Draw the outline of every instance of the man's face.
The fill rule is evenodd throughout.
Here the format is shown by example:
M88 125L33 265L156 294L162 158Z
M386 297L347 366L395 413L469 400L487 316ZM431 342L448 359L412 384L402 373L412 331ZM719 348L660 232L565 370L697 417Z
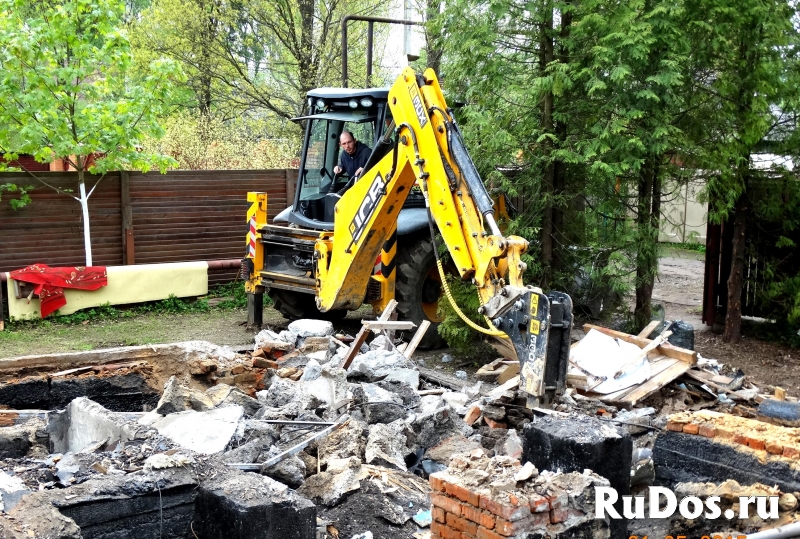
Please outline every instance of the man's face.
M352 155L354 154L356 146L355 141L349 134L343 134L340 138L340 145L344 150L347 154Z

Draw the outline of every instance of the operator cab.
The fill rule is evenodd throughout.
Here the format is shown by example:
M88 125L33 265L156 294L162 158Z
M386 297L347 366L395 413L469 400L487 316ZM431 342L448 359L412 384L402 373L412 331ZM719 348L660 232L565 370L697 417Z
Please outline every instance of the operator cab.
M321 88L310 91L308 95L308 114L292 120L298 122L305 121L305 130L298 181L293 205L276 217L276 221L284 220L304 228L333 231L334 206L350 181L346 174L334 175L333 169L339 163L339 137L343 131L350 131L357 140L375 150L391 115L387 105L389 88L369 89Z

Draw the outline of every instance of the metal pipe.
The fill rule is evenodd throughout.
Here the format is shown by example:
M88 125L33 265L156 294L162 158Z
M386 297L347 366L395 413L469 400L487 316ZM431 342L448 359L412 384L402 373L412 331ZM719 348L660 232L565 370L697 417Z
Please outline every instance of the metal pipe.
M228 259L226 260L213 260L207 261L208 267L210 269L228 269L237 268L241 266L241 259Z
M423 26L425 22L381 17L354 15L347 15L342 20L342 81L344 89L348 87L347 36L347 23L350 21L363 21L372 23L376 22L381 23ZM370 44L368 51L368 60L367 72L368 81L372 70L371 62L372 58L372 48ZM370 29L368 40L371 44L372 38L372 30Z
M298 453L310 444L326 436L335 430L337 430L349 422L349 417L343 416L340 420L297 444L262 463L229 463L226 465L245 471L258 471L265 467L269 467L279 462L287 457Z
M241 266L241 259L229 259L225 260L214 260L206 261L209 269L228 269L237 268ZM6 282L8 278L7 272L0 272L0 282Z
M330 426L335 424L334 422L304 421L282 420L250 420L248 421L264 422L262 423L281 425L293 425L316 426Z
M371 83L372 73L373 51L373 41L374 25L374 21L369 21L368 25L367 48L366 87L369 88L373 85Z
M747 539L785 539L800 536L800 522L796 522L768 530L747 535Z

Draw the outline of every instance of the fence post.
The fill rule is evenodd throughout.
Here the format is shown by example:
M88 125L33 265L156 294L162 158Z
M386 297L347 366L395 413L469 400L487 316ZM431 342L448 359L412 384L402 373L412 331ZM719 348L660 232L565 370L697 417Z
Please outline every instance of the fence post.
M130 194L130 175L129 171L120 171L121 204L122 218L122 230L123 262L124 265L135 265L135 260L134 232L133 225L133 219Z
M296 169L285 169L286 185L286 192L287 206L293 206L294 202L295 183L296 179L297 171Z

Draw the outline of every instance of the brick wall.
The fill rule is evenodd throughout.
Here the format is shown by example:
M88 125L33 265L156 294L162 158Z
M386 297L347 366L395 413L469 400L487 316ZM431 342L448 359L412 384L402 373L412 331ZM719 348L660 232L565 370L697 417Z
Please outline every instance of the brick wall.
M521 481L515 480L515 476L522 468L520 462L506 457L488 458L477 454L454 456L447 471L434 473L430 476L432 511L431 537L445 539L502 539L530 532L544 533L552 537L579 529L591 530L593 538L610 537L606 521L594 519L594 485L609 485L605 479L594 474L534 472L531 477Z
M790 428L773 425L756 420L710 411L699 411L694 413L686 412L670 415L666 428L670 431L699 436L740 445L755 451L764 452L773 455L795 460L800 456L800 428Z

